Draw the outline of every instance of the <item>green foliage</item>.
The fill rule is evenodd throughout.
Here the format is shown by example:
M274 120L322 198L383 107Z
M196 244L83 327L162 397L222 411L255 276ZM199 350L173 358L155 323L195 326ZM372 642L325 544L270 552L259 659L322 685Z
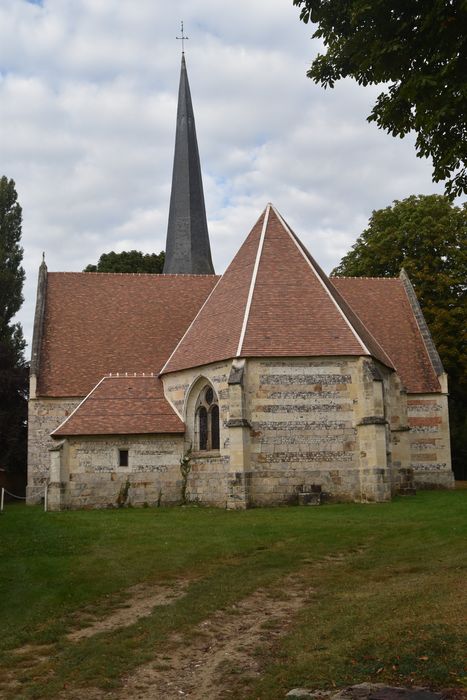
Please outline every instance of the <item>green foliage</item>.
M163 250L158 254L143 254L141 251L134 250L130 251L122 251L121 253L111 252L102 254L96 266L91 264L85 268L84 272L101 272L124 273L145 273L158 274L162 273L165 259L165 254Z
M124 482L121 486L119 492L117 496L117 507L122 508L127 504L131 483L127 477L125 484Z
M25 274L21 264L23 256L23 250L20 245L22 229L22 210L17 200L17 195L14 181L3 176L0 180L0 337L4 338L5 333L11 335L10 321L20 308L23 302L22 290Z
M467 191L467 110L466 56L467 52L467 5L464 0L417 0L395 3L384 0L374 0L370 3L366 0L293 0L293 4L301 8L300 17L301 21L315 23L317 28L313 36L324 41L326 53L317 55L307 75L317 83L332 88L337 80L350 76L362 85L387 83L385 90L380 94L368 119L394 136L402 137L412 131L416 132L416 148L418 157L431 157L433 162L433 181L445 180L446 194L453 198Z
M23 300L22 289L25 277L21 264L23 256L23 250L20 244L22 229L22 211L17 199L14 181L3 176L0 180L0 467L15 471L24 471L26 463L27 380L28 374L23 355L25 345L21 325L10 321L21 307Z
M395 202L392 206L372 212L368 227L360 236L350 252L346 255L332 273L339 276L398 276L402 266L410 277L444 366L450 378L450 406L453 461L457 477L465 476L467 461L467 425L465 413L467 402L467 347L466 343L467 319L467 203L460 207L453 206L446 197L438 195L419 195Z
M181 504L186 506L187 500L187 487L188 477L191 471L191 459L192 447L190 446L180 459L180 470L182 478L181 487Z

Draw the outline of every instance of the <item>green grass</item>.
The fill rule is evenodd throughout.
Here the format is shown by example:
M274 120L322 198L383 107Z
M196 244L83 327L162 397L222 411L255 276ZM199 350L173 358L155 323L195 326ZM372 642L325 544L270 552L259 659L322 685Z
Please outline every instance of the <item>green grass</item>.
M164 648L164 643L171 631L187 634L202 620L261 587L280 586L281 577L304 569L316 594L292 621L288 633L264 653L262 680L238 681L231 686L239 698L283 698L287 690L300 685L325 688L369 680L428 685L437 688L463 685L462 655L465 642L466 519L467 491L453 492L428 492L378 505L343 504L312 508L278 508L233 512L195 507L48 513L34 507L8 506L0 519L0 664L22 681L21 697L54 697L66 684L117 687L120 678ZM102 616L125 599L125 591L134 584L163 582L183 578L191 581L186 595L128 627L72 643L64 636L75 624L83 610ZM36 667L11 650L25 644L52 644L47 658ZM324 558L336 553L346 555L335 563Z

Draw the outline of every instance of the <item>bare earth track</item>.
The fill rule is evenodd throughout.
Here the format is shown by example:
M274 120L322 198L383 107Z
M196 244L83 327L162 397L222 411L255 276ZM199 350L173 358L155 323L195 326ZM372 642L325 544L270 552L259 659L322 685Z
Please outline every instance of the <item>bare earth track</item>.
M122 679L120 688L107 691L97 688L67 686L57 697L61 700L81 700L84 693L87 700L116 700L158 698L169 700L185 697L193 700L241 697L243 685L261 676L261 659L268 658L268 652L279 638L286 634L300 609L308 603L314 592L310 585L311 573L330 563L339 564L345 560L346 554L333 554L320 560L304 559L300 570L278 581L270 588L259 588L250 595L207 618L185 635L174 634L168 638L163 651L156 654L151 661L139 667L130 675ZM117 631L152 613L155 607L167 606L184 596L193 579L186 579L163 586L137 585L128 590L125 602L105 616L98 619L89 611L83 610L79 617L80 628L66 634L68 642L76 643L103 632ZM21 657L23 670L41 673L40 666L56 652L54 644L40 646L26 645L12 652ZM21 683L7 672L0 682L0 697L13 698L21 696Z
M295 575L282 581L282 588L287 592L279 598L261 589L236 604L204 621L195 630L188 641L175 637L169 640L163 659L157 658L152 662L139 668L135 673L124 681L123 688L111 697L140 699L159 696L169 700L182 697L195 699L208 698L226 698L231 692L229 686L238 684L240 675L243 680L259 676L260 670L255 652L260 647L267 648L279 637L286 633L291 619L310 597L311 591L303 577Z
M91 637L101 632L106 632L133 624L137 620L150 614L156 606L168 605L185 593L190 581L186 580L182 582L176 582L169 587L158 587L151 589L144 585L137 585L128 590L128 599L123 606L101 620L93 621L90 625L72 632L66 636L68 640L76 642L82 639Z
M260 672L257 650L261 647L261 657L279 636L285 635L292 619L313 593L304 575L295 573L280 582L280 592L259 589L249 596L224 610L218 612L198 625L186 638L176 634L170 637L162 655L157 655L151 662L140 667L131 675L124 679L121 688L108 692L95 688L78 689L69 687L59 695L62 700L76 700L85 694L87 700L111 700L161 698L172 700L185 697L193 700L204 698L216 699L228 697L241 682L259 676ZM149 596L146 605L142 605L142 589L139 594L123 611L117 611L107 618L87 628L71 633L68 638L75 641L115 627L118 618L121 625L129 624L133 614L146 609L148 615L154 606L163 604L160 593ZM183 586L179 585L178 593L166 601L167 605L183 593Z
M177 634L168 638L163 652L156 655L152 661L139 667L129 676L123 679L121 687L112 691L90 688L67 687L57 697L61 700L97 700L158 699L171 700L185 697L193 700L209 698L213 700L234 696L236 691L241 693L242 684L261 675L260 661L278 638L286 634L295 615L314 593L309 585L309 569L296 572L277 583L273 589L259 589L247 597L205 619L185 637ZM108 632L132 624L135 620L151 613L155 606L169 605L185 594L190 581L183 581L168 587L152 588L137 586L129 590L125 605L113 611L105 618L92 621L89 616L89 625L68 634L67 639L74 643L102 632ZM38 671L48 655L54 655L54 645L35 646L27 645L13 652L23 658L22 670ZM4 676L0 685L0 697L10 698L21 697L21 686L17 678ZM83 615L82 622L88 622L87 617Z

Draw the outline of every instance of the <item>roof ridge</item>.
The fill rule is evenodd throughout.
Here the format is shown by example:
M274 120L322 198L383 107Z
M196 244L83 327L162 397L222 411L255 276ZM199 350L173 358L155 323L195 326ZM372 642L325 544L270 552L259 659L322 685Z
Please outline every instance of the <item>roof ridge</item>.
M430 362L435 373L438 377L445 372L443 364L435 345L429 328L423 313L423 311L416 295L415 290L407 273L404 268L401 268L400 277L403 287L412 310L415 321L418 328Z
M190 324L183 335L180 339L165 363L158 374L161 376L165 369L169 364L172 358L178 349L182 342L193 326L195 322L206 305L220 282L221 282L223 276L219 276L218 280L200 308Z
M106 376L103 376L90 392L89 392L75 408L55 430L51 434L52 436L66 424L88 399L106 378Z
M79 271L65 271L56 271L48 272L48 274L55 275L87 275L99 278L106 276L122 276L145 277L156 278L161 279L186 277L197 278L207 278L218 277L222 276L214 273L204 273L200 274L190 273L161 273L139 272L101 272Z
M297 239L278 211L273 206L273 209L284 229L288 234L294 243L320 283L355 337L367 355L372 355L344 312L320 276L309 258L305 253L302 246Z
M388 362L389 367L394 368L392 360L378 341L352 307L340 294L328 276L323 272L327 280L337 295L339 299L338 301L327 286L315 266L315 261L305 248L302 243L290 228L278 211L273 207L274 211L287 232L313 271L315 275L327 293L354 336L368 355L373 357L374 353L370 352L367 346L356 329L339 302L339 300L343 301L353 313L362 327L380 351L382 355Z
M385 282L392 281L398 281L400 277L383 277L379 276L377 277L373 277L370 275L329 275L329 278L335 280L380 280Z
M159 373L151 372L115 372L113 373L111 372L105 375L104 375L103 379L120 379L143 378L157 378Z
M329 275L329 279L354 279L363 280L367 279L383 281L399 281L399 277L391 277L373 276L369 276L335 275Z
M249 318L250 311L256 283L260 260L261 256L271 208L272 204L268 203L264 212L264 216L262 229L255 260L255 263L250 284L250 287L245 307L245 311L241 329L237 351L237 357L240 357L242 349Z

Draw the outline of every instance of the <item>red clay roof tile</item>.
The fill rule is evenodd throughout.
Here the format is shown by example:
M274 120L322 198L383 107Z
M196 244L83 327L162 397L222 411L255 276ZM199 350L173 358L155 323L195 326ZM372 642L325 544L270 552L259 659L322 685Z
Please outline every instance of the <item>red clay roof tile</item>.
M161 380L155 376L114 376L103 378L78 407L52 434L55 438L76 435L90 435L175 433L184 434L185 426L165 398Z
M407 391L411 393L428 393L441 391L440 384L426 349L403 284L400 279L388 278L333 277L332 282L383 347L391 359Z
M210 296L191 325L162 371L166 372L189 367L207 364L236 356L247 302L250 284L253 273L256 253L260 240L264 217L263 213Z
M119 372L158 372L189 325L219 278L212 275L170 275L91 273L48 273L46 305L37 392L38 396L60 397L65 396L86 396L104 375Z
M372 355L388 366L396 368L409 392L439 392L440 386L402 283L399 279L375 278L328 278L275 210L269 206L256 224L221 279L210 275L143 275L92 273L49 273L38 386L38 396L85 396L103 376L112 373L170 372L240 356Z
M391 360L337 292L317 264L273 208L268 206L208 300L161 372L171 372L238 356L281 356L372 355L391 368Z

